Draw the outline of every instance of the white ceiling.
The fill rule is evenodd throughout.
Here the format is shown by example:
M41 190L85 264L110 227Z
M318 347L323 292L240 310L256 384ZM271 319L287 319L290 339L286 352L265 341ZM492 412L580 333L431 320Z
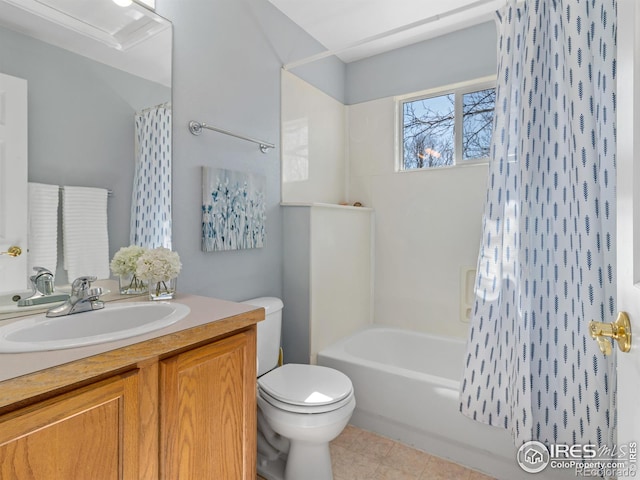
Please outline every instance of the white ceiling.
M504 5L506 0L270 0L270 2L330 51L339 50L336 55L344 62L351 62L397 48L438 36L476 24L491 20L496 9ZM366 42L366 44L343 50L344 48L370 38L383 36L384 38ZM383 35L393 31L394 35Z
M138 76L167 86L171 86L171 64L172 30L169 22L140 6L135 4L127 9L120 8L110 0L91 0L91 2L72 0L0 0L0 25Z

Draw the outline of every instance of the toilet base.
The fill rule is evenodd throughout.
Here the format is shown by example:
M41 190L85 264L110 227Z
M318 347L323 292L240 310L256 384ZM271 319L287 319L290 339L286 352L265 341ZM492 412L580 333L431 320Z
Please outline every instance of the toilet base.
M285 462L282 458L278 458L275 460L270 461L265 459L261 461L260 456L258 456L257 465L257 471L258 475L259 475L267 480L284 480Z
M300 441L291 441L290 448L285 470L284 480L297 480L301 479L310 480L333 480L330 451L328 443L311 443Z
M267 480L333 480L330 452L328 443L322 444L302 442L291 442L291 445L288 457L286 461L281 457L271 461L258 455L257 466L257 473Z

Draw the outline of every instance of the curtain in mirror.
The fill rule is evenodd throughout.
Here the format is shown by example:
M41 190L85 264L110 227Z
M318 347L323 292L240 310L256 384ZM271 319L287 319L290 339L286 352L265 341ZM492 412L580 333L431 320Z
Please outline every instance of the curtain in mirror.
M140 111L135 117L136 163L133 184L131 211L130 244L148 248L163 247L171 249L171 130L172 118L170 105L161 105Z
M472 419L509 429L518 444L532 440L547 443L611 445L615 423L615 355L605 357L589 334L589 320L612 322L616 311L615 260L615 177L616 1L607 0L527 0L520 8L511 0L499 14L499 45L496 114L480 253L477 270L476 295L460 398L460 410Z

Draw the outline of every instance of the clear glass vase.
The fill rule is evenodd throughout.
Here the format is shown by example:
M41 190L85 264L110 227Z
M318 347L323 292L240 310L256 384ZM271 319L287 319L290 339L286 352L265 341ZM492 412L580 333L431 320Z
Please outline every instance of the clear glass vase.
M169 300L174 298L176 293L177 277L167 280L151 280L149 283L149 294L150 300Z
M146 293L148 290L148 284L140 279L133 272L128 274L119 276L119 293L125 295L138 295Z

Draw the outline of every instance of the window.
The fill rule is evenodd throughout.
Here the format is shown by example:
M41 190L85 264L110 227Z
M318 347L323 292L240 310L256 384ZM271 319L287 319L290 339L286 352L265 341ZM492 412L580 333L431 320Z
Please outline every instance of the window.
M475 163L488 160L493 123L495 100L495 83L484 80L429 92L419 96L405 97L398 100L400 127L400 155L399 170L410 170Z

